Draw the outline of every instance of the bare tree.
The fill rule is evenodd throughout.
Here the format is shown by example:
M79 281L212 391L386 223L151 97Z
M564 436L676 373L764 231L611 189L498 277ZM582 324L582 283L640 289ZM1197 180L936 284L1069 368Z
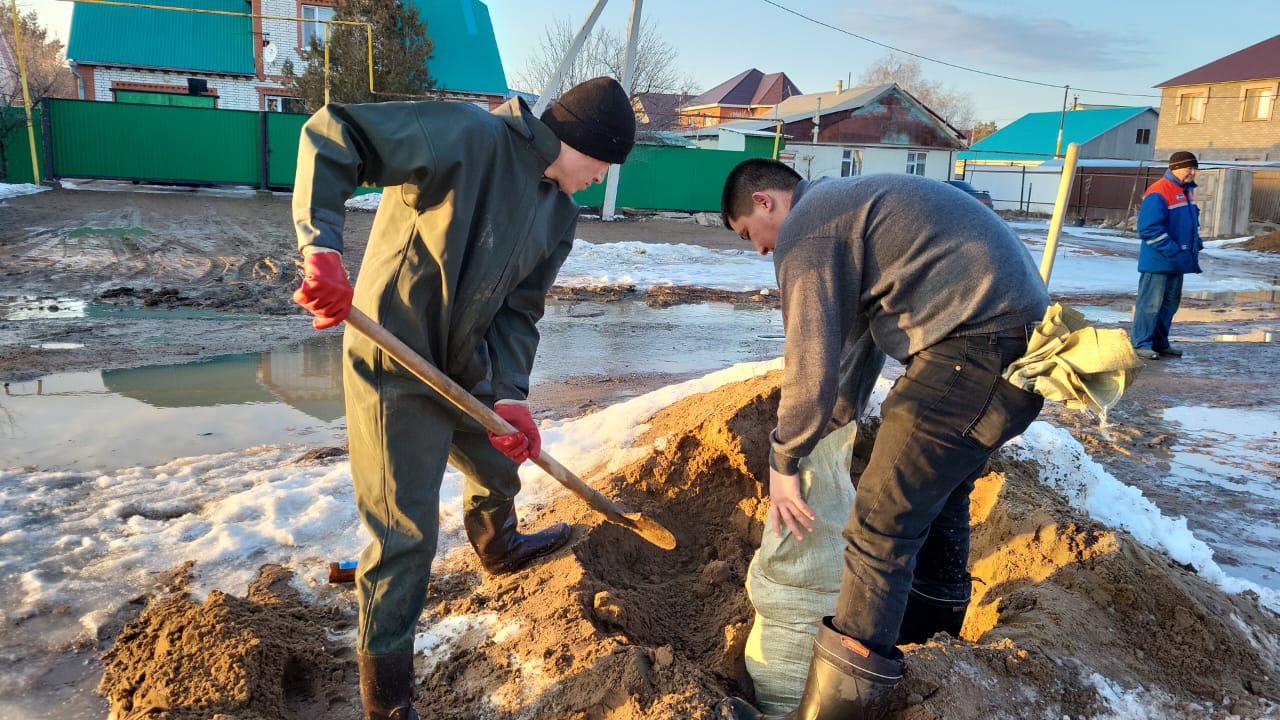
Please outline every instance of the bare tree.
M63 44L59 40L49 38L47 29L41 25L34 10L18 16L23 58L27 73L27 87L33 106L48 97L75 97L75 80L66 64ZM18 44L14 36L13 19L9 5L0 5L0 179L8 179L9 143L26 140L18 131L27 127L21 76L17 60Z
M631 90L633 94L650 93L697 94L696 85L692 79L678 73L678 52L659 35L655 23L642 19L639 33ZM627 30L613 30L597 27L591 33L552 95L557 96L569 88L592 77L609 76L621 80L624 74L627 37ZM515 79L522 89L532 93L541 93L555 73L562 59L567 53L577 32L567 19L556 19L545 28L541 45L526 60L525 68Z
M971 145L991 135L997 131L997 123L989 121L983 121L975 124L970 132L969 143Z
M963 132L972 129L974 122L974 111L971 97L966 93L943 86L939 81L926 79L923 75L919 60L912 57L905 57L890 53L866 69L859 80L864 86L895 82L953 127Z

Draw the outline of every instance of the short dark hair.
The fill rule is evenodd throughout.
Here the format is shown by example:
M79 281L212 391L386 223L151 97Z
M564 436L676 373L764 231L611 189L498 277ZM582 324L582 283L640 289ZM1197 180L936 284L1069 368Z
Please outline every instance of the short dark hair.
M802 178L794 169L780 162L765 158L753 158L741 162L730 171L723 188L721 218L725 227L731 229L730 219L745 217L752 212L751 194L768 190L792 191Z

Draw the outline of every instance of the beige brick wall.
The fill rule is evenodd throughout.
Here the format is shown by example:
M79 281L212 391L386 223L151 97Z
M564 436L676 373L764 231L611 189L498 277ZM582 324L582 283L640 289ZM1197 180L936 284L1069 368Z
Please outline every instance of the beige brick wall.
M1267 80L1213 84L1203 86L1163 88L1155 144L1155 160L1165 159L1176 150L1190 150L1203 160L1280 160L1280 102L1275 97L1280 79L1272 78ZM1268 120L1243 121L1244 103L1244 88L1269 87L1273 94L1272 113ZM1179 123L1179 94L1200 88L1208 91L1203 123Z

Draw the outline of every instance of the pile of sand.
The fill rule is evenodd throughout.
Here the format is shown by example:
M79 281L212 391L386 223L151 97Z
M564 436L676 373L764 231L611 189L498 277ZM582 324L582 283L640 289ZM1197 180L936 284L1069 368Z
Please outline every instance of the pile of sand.
M663 551L630 532L589 516L581 500L566 494L549 507L536 524L565 520L577 524L569 547L516 576L485 577L466 547L441 560L423 616L424 630L456 616L498 618L501 632L466 631L447 649L418 656L418 707L425 718L547 718L574 720L709 719L723 695L752 693L741 655L753 615L742 584L763 527L768 431L777 405L777 373L681 401L656 416L640 443L655 448L644 460L592 483L625 507L663 523L679 540L675 551ZM894 694L895 718L1088 718L1104 713L1131 715L1108 698L1137 698L1145 717L1212 718L1273 716L1280 693L1280 620L1249 596L1227 595L1169 558L1081 515L1037 481L1038 467L998 456L974 493L972 560L976 596L959 641L941 635L928 644L906 647L907 675ZM268 568L244 599L216 593L201 605L179 593L155 599L106 655L101 691L110 698L115 718L355 719L361 717L350 634L353 615L349 590L307 605L282 580L279 568Z
M1280 252L1280 229L1260 236L1255 237L1245 242L1232 246L1242 249L1265 252Z

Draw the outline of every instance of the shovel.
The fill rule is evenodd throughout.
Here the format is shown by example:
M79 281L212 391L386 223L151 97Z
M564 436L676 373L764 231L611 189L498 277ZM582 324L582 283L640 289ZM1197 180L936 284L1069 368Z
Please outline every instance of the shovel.
M516 432L515 428L490 408L478 400L403 342L356 307L352 307L346 323L368 338L429 386L496 435L506 435ZM676 541L672 533L660 524L638 513L627 513L615 503L587 484L543 450L537 458L530 459L568 489L587 502L590 507L610 522L633 531L647 541L665 550L676 548Z

